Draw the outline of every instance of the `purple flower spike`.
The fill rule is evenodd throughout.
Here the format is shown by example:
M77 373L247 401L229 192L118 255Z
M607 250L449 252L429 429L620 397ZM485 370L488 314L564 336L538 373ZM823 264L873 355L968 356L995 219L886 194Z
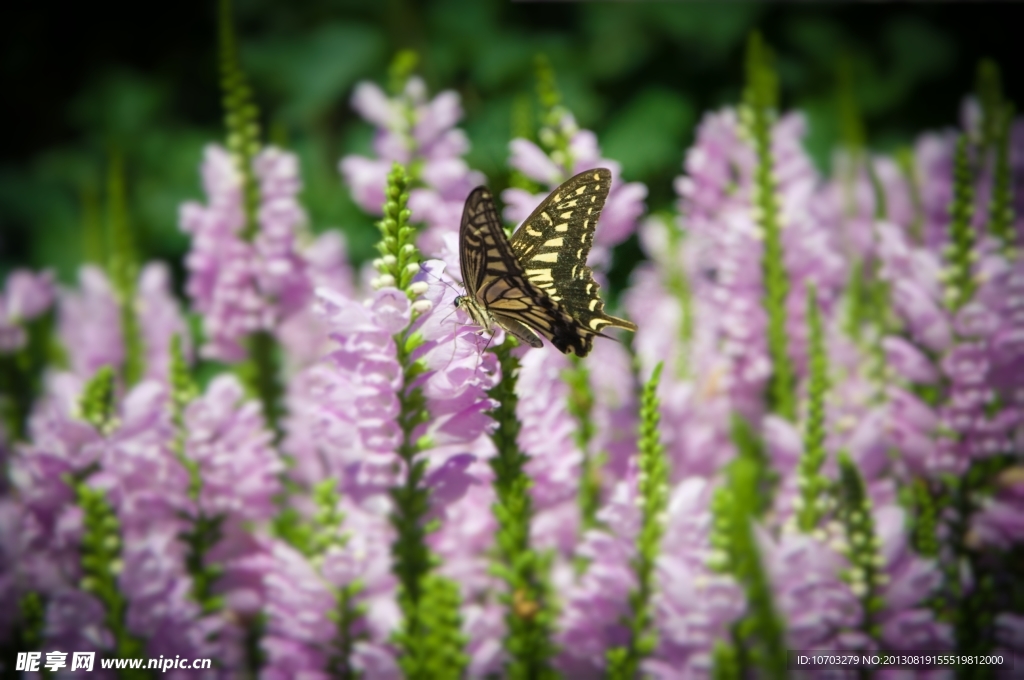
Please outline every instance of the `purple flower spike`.
M635 542L641 519L636 490L636 465L631 465L629 471L616 486L608 503L599 512L597 518L608 530L592 530L587 532L577 549L577 556L589 561L587 570L563 595L564 602L557 640L562 651L555 663L564 677L600 677L605 665L605 654L611 648L628 643L628 632L621 621L629 615L628 603L630 591L637 586L631 562L635 555Z
M284 467L272 446L272 435L266 428L259 404L254 401L243 401L243 389L234 376L224 375L217 378L210 384L205 394L191 403L185 411L186 455L197 463L203 480L199 506L211 517L223 513L249 521L268 519L274 512L272 499L278 490L277 475Z
M881 642L886 649L900 649L913 643L914 648L942 650L952 648L952 632L948 624L937 621L934 613L926 604L927 599L941 583L942 575L937 565L916 555L908 544L903 510L894 504L875 509L875 523L881 546L884 569L888 581L881 593L884 604L881 614L876 617L881 627Z
M0 353L8 353L16 351L25 345L26 338L22 323L33 319L41 315L52 305L56 293L51 272L42 272L38 274L19 269L9 274L4 289L0 295Z
M245 358L244 339L256 331L274 329L278 323L302 310L310 299L312 288L298 244L298 232L305 222L304 212L295 199L301 185L296 156L273 148L263 149L253 162L253 172L260 191L256 234L251 242L244 237L245 216L242 197L242 180L228 152L212 144L206 150L202 169L208 205L191 202L181 206L181 229L193 236L192 250L186 259L189 278L186 289L195 307L203 316L207 344L201 350L205 357L236 363Z
M163 263L150 263L142 271L139 278L136 305L146 354L145 359L146 378L167 381L170 367L170 347L171 339L176 336L181 338L183 351L187 357L190 351L190 332L182 315L179 304L171 288L171 274L168 267Z
M84 266L79 272L80 291L67 291L62 296L59 314L58 331L63 344L68 351L71 367L75 374L84 379L91 378L99 368L104 366L119 367L123 361L125 352L119 307L108 279L100 269L92 266Z
M743 592L732 578L715 572L707 565L713 554L709 536L713 520L710 503L713 492L712 484L703 478L691 477L681 482L673 489L668 510L667 525L657 566L657 590L660 596L655 599L655 617L659 635L657 651L644 664L644 671L659 679L708 677L712 666L712 652L716 641L728 641L730 625L742 614L745 606Z
M248 334L267 327L271 318L271 311L258 292L256 259L252 247L240 237L245 221L242 199L242 181L228 152L212 144L206 148L202 171L209 204L187 203L182 206L180 218L182 230L192 235L192 250L185 259L189 275L186 290L196 310L203 315L207 344L200 350L204 356L224 361L241 361L246 355L241 343Z
M866 636L852 632L860 623L862 615L860 601L840 575L847 561L825 543L807 534L784 533L777 542L762 533L759 537L767 570L773 582L773 602L787 622L787 635L791 647L798 649L849 650L863 649L867 642Z
M629 237L636 229L638 219L645 209L647 187L641 183L625 183L621 180L618 162L601 158L595 134L588 130L578 130L572 116L567 114L561 125L564 130L576 130L570 141L570 152L573 162L572 167L567 167L551 158L533 142L523 139L515 139L510 142L511 165L547 188L544 192L534 195L520 189L508 189L501 195L505 204L504 218L511 222L520 223L561 183L579 172L599 167L609 168L612 173L612 186L602 212L589 262L593 266L600 267L609 265L611 248Z
M385 198L386 177L394 161L418 170L408 202L412 222L425 223L426 228L418 240L419 250L434 257L442 252L445 234L458 232L464 201L473 188L484 183L484 176L470 169L461 157L469 150L468 140L462 131L454 127L463 115L458 93L446 91L427 101L425 83L415 76L408 81L402 94L390 99L375 83L360 83L353 94L352 105L367 121L378 127L373 146L377 159L351 155L341 159L340 170L357 204L368 214L380 215Z

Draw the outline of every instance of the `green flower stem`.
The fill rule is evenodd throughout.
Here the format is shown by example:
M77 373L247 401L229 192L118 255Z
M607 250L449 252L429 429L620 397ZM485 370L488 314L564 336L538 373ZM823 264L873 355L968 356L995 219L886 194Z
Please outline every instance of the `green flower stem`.
M267 424L274 434L275 442L279 442L283 435L282 422L284 414L284 387L281 374L282 351L276 338L271 331L260 330L253 333L247 338L247 359L236 367L236 374L246 389L248 395L259 400Z
M118 589L117 580L122 566L120 524L113 509L105 497L103 491L91 488L82 480L69 480L74 488L78 504L83 513L83 533L81 545L81 561L82 571L81 588L95 596L104 606L106 624L114 640L113 657L132 658L144 656L145 644L128 630L126 620L128 603ZM121 678L146 678L149 674L143 671L127 670L120 673Z
M794 393L795 376L788 352L785 305L789 289L788 275L785 269L779 210L771 149L771 129L778 97L777 77L771 65L771 54L756 31L749 38L747 56L747 82L745 94L749 128L754 146L757 162L754 178L756 214L764 239L762 266L765 292L764 303L768 319L768 346L773 368L768 390L770 405L774 412L787 420L794 421L796 416L796 403Z
M81 547L81 589L96 597L105 608L105 622L114 640L111 656L123 658L140 657L145 649L145 644L128 631L126 622L127 602L118 588L118 577L122 568L121 553L122 542L120 524L115 512L102 490L91 488L85 480L90 471L86 470L74 475L67 475L65 481L74 491L77 502L83 513ZM114 410L115 384L114 370L104 366L87 382L79 401L79 411L84 419L96 428L105 437L110 435L118 425ZM127 679L148 677L145 672L129 671L121 675Z
M224 572L220 564L209 564L206 557L222 536L223 516L208 516L200 508L197 515L185 518L191 526L179 536L187 547L185 561L187 570L193 578L192 595L205 613L221 610L224 605L223 598L214 594L213 585ZM175 335L171 340L171 359L169 380L171 388L171 407L174 436L172 447L175 457L186 470L189 477L189 497L198 508L202 485L201 471L198 462L188 457L186 450L187 429L183 417L188 406L198 395L198 391L182 349L180 336Z
M947 261L947 285L945 293L946 303L950 310L956 312L971 300L976 289L977 284L973 274L973 267L976 256L974 230L972 224L973 202L973 192L972 179L968 156L968 146L966 136L961 136L957 143L954 161L954 196L950 209L951 215L950 234L952 243L948 246Z
M839 113L839 126L844 148L849 156L843 179L844 212L847 217L852 217L856 212L855 189L857 178L864 156L866 135L863 121L855 94L854 84L853 61L849 54L844 54L840 60L837 69L837 109Z
M680 306L680 316L679 335L681 350L676 359L676 368L675 372L677 380L686 380L691 378L690 353L694 332L694 319L693 296L689 278L682 262L673 262L671 266L660 268L666 277L665 285L669 292L673 294ZM679 246L685 235L672 217L664 214L661 218L665 226L669 239L669 251L671 258L678 252Z
M881 550L881 544L876 532L871 502L859 471L846 452L839 454L839 514L846 536L846 554L851 566L844 575L853 592L861 600L863 615L861 630L869 636L877 640L881 632L877 618L885 606L881 594L884 585L881 569L884 565Z
M820 472L827 455L825 447L826 430L825 413L825 402L829 386L827 354L820 310L818 306L814 285L808 287L809 362L808 411L804 434L804 450L799 463L799 473L800 502L797 512L797 522L801 531L810 532L816 528L826 508L828 480Z
M727 528L729 570L745 590L749 612L735 624L734 631L737 658L741 666L749 664L763 673L765 677L781 679L787 677L784 626L774 607L770 582L761 562L760 552L754 537L752 524L757 510L754 500L761 474L756 463L748 457L739 457L729 465L729 486L720 489L713 503L714 511L722 519L715 519Z
M136 310L136 285L138 274L138 259L134 235L129 223L125 187L123 163L120 155L116 153L111 156L108 180L108 225L110 250L108 254L107 269L120 309L120 317L125 353L122 375L126 388L134 386L144 375L144 353L140 327Z
M522 92L517 94L513 102L511 117L511 137L531 140L535 139L537 133L535 120L533 100L528 93ZM510 172L509 186L522 189L532 194L538 193L541 189L540 185L517 169L513 168Z
M406 677L420 679L461 676L469 660L463 652L467 640L462 633L459 612L459 593L457 585L434 573L438 561L427 545L426 536L437 527L427 524L426 518L430 508L430 493L424 482L427 462L419 453L432 445L427 439L414 439L415 428L431 419L421 387L414 386L427 369L422 359L413 358L423 341L422 335L407 329L394 336L398 361L402 369L403 379L397 395L400 408L398 420L403 439L397 452L405 472L403 481L389 492L395 505L391 520L397 534L392 546L393 570L399 582L399 602L403 615L403 624L393 638L401 651L399 663ZM410 212L407 207L409 179L404 168L396 163L388 178L384 216L379 225L382 235L378 248L382 256L375 262L382 276L374 283L378 287L396 286L412 300L412 318L429 309L429 302L417 300L427 288L425 283L411 281L419 269L420 256L415 244L416 229L408 223Z
M988 225L989 232L1001 242L1004 254L1011 259L1016 257L1018 244L1013 222L1014 218L1012 176L1009 162L1010 142L1010 126L1013 120L1014 110L1013 105L1006 105L1001 123L998 128L995 144L996 152L994 178Z
M260 147L259 111L253 100L252 91L240 66L233 25L231 0L220 0L219 11L220 65L225 121L227 132L227 146L242 181L243 203L246 221L242 236L247 240L252 240L258 231L257 216L259 201L258 187L253 173L252 162Z
M939 528L939 508L925 480L918 478L912 483L910 495L910 503L913 510L913 524L911 534L911 541L916 551L921 555L927 557L934 557L938 556L940 545L938 534Z
M535 70L537 81L537 92L542 113L541 118L541 126L538 132L538 140L542 148L550 157L552 161L562 169L564 181L570 176L574 163L570 147L572 134L576 131L567 129L563 123L568 111L562 104L561 94L557 86L555 72L548 58L542 54L538 54L535 59Z
M43 375L49 364L55 364L53 355L55 314L52 308L44 314L25 324L27 341L24 347L11 354L0 354L0 414L6 434L11 442L23 440L27 433L28 420L32 406L43 390Z
M895 155L896 160L908 184L913 208L913 218L909 230L911 241L916 245L921 245L923 241L924 221L924 210L919 177L915 167L915 161L913 149L909 148L902 148Z
M219 0L219 27L221 85L227 134L226 145L241 181L245 224L241 237L250 242L254 240L258 232L259 187L253 171L253 161L261 147L259 111L253 100L253 93L241 68L233 25L231 0ZM237 373L249 395L258 399L262 405L264 416L277 441L283 436L282 426L284 389L281 374L281 351L275 335L269 331L257 331L247 338L247 360L237 367Z
M732 643L721 643L714 652L715 667L712 675L717 678L745 678L752 667L756 667L768 677L777 678L786 677L786 656L782 621L775 612L769 582L762 565L751 524L768 510L775 478L769 467L763 443L745 420L734 414L732 424L732 438L739 453L726 470L726 483L717 489L712 501L713 524L710 542L715 551L709 565L716 571L732 575L747 593L748 613L733 625Z
M425 290L425 286L413 284L413 279L420 270L420 254L415 244L417 229L409 223L411 212L407 207L410 185L409 175L400 164L395 163L388 177L383 219L378 223L382 238L377 247L382 257L374 262L381 275L374 284L379 287L393 286L405 291L410 300L415 301ZM414 302L414 316L417 308Z
M502 676L516 680L558 677L550 663L556 651L552 641L555 619L555 613L547 581L550 565L550 556L542 555L530 546L530 527L533 514L532 499L529 492L531 481L524 470L529 458L519 449L518 437L521 426L516 411L518 400L515 392L520 361L511 353L516 341L507 335L505 343L495 349L501 368L502 381L489 391L489 396L499 404L491 413L498 425L491 436L497 451L490 463L495 475L494 486L497 498L493 509L498 525L495 555L492 571L506 583L509 592L502 597L505 608L506 636L504 644L509 660Z
M584 362L577 357L572 356L572 367L563 371L562 377L569 387L568 410L576 421L575 442L583 457L580 478L579 500L581 515L581 530L585 531L598 525L596 515L601 503L601 471L606 456L601 453L591 453L590 446L596 431L593 419L594 396L590 384L590 373Z
M105 436L109 435L117 426L117 421L115 413L115 401L116 391L114 371L110 366L104 366L86 383L79 401L79 412L83 420L93 425L99 432Z
M979 62L976 77L976 91L982 112L982 136L980 141L982 146L986 150L996 146L1000 141L1006 121L1004 117L1006 111L1000 72L997 63L990 59L983 59Z
M659 363L642 392L640 416L638 496L642 509L642 522L637 541L637 553L632 565L638 586L630 594L629 599L632 617L626 621L630 632L630 642L626 645L608 651L609 677L618 680L629 680L636 677L641 663L657 647L657 635L654 625L653 595L654 591L654 571L664 530L664 517L668 503L669 487L669 466L660 437L659 425L660 421L659 402L656 393L663 365Z
M331 548L342 548L348 543L348 535L343 532L345 516L339 509L340 497L335 479L329 477L313 487L313 498L317 509L311 521L303 522L306 540L299 548L318 571L322 568L323 559ZM365 607L357 603L356 599L365 586L359 579L340 587L328 584L336 603L329 616L336 626L335 638L331 641L328 666L332 677L348 680L359 677L359 673L351 664L354 647L360 638L354 630L356 624L365 614Z

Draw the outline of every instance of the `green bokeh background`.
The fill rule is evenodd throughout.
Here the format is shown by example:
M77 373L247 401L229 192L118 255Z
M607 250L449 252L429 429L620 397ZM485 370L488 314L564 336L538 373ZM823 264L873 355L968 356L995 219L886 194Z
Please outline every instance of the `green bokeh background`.
M432 92L453 87L461 94L466 116L462 123L473 145L467 160L500 189L507 181L507 143L513 129L513 112L534 90L533 56L546 52L555 69L566 102L582 125L596 130L606 156L621 161L627 179L648 183L650 210L672 208L672 183L703 112L738 101L743 78L743 47L749 31L759 28L777 52L784 108L801 108L810 118L809 150L823 170L840 135L836 102L838 65L845 55L852 67L854 89L872 148L888 151L911 142L919 131L957 124L960 98L972 88L978 59L992 56L1002 67L1007 95L1019 103L1022 89L1013 42L1023 6L1010 4L755 3L647 2L509 2L505 0L438 0L425 5L402 0L372 3L343 0L235 0L242 63L254 87L267 138L300 154L305 188L303 196L314 230L342 227L357 261L368 257L378 233L350 199L337 174L338 159L348 152L368 153L372 129L350 110L351 88L361 79L385 80L389 62L398 49L413 48ZM173 262L179 288L187 240L177 228L179 203L201 197L198 168L204 144L223 138L216 61L216 4L211 1L190 0L153 6L124 2L68 4L58 10L22 2L2 29L5 137L0 158L0 277L15 266L52 267L68 282L84 253L83 221L101 205L104 169L111 149L119 149L126 166L131 216L144 255ZM621 282L640 252L633 242L620 249L614 279Z

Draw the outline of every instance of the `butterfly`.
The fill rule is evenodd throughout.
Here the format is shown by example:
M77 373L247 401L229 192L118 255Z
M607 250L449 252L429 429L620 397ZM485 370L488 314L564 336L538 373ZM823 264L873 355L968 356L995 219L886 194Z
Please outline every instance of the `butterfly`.
M549 339L560 351L584 357L592 350L594 336L608 337L600 332L609 326L635 331L638 327L630 321L605 314L598 286L586 261L593 242L594 231L610 189L611 172L600 167L577 174L555 189L533 212L510 238L506 236L491 194L486 187L476 187L466 200L461 223L459 243L461 271L467 294L456 298L455 306L465 310L477 325L492 331L498 325L531 347L540 348L543 344L537 332Z

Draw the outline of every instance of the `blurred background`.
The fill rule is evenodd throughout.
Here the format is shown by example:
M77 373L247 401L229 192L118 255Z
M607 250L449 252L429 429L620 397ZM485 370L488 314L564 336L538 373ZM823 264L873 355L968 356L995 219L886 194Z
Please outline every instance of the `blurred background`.
M647 182L651 211L672 208L672 185L702 112L738 101L743 81L743 51L748 32L757 27L777 52L784 109L799 108L810 118L808 148L823 171L842 134L837 96L841 72L849 75L871 148L892 152L924 130L957 125L961 98L973 89L978 60L990 56L1002 67L1006 96L1021 105L1024 87L1014 43L1024 4L599 2L510 2L506 0L437 0L424 5L405 0L370 3L347 0L235 0L242 64L254 88L268 139L300 154L306 204L313 230L344 229L354 260L367 259L379 234L351 200L336 171L339 158L348 152L368 153L372 129L349 109L353 84L365 78L385 83L388 64L399 49L414 48L431 91L453 88L461 93L472 150L467 159L498 190L507 183L507 142L534 99L534 55L548 54L565 99L581 125L597 131L605 156L621 161L626 179ZM203 145L224 138L217 69L216 3L210 0L139 4L118 0L99 3L66 3L59 10L41 3L17 3L6 9L0 41L4 96L0 173L0 280L13 266L50 267L69 282L84 251L83 224L102 215L102 186L112 148L124 157L132 219L144 255L171 261L180 291L186 239L178 230L178 205L201 195L198 169ZM622 279L640 254L634 242L619 248L614 279Z

